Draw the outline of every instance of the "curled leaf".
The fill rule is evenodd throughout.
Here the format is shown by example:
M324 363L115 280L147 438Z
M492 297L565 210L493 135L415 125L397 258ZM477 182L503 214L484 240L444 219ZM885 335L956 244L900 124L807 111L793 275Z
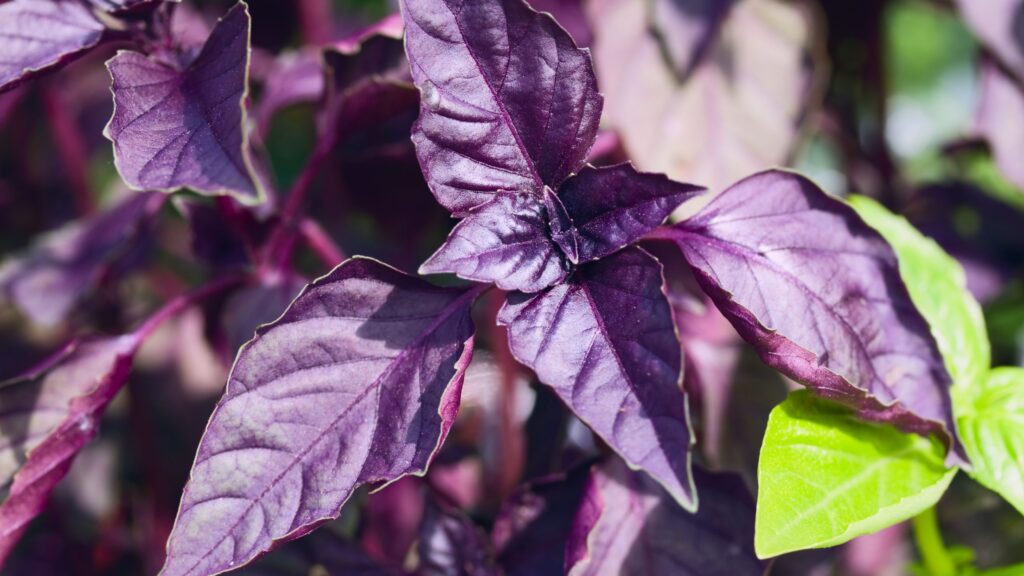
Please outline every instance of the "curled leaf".
M64 64L81 55L100 42L105 28L86 5L74 0L12 0L8 2L0 2L0 92L12 88L33 75Z
M770 171L752 176L730 187L694 217L667 230L662 236L674 240L693 269L700 284L745 340L754 346L764 362L824 396L850 404L865 418L893 423L905 430L922 434L938 433L950 448L950 462L963 463L967 460L955 432L950 397L951 380L929 326L915 306L901 278L896 256L886 241L845 204L830 197L804 177L784 172Z
M445 506L432 499L428 499L420 528L418 552L420 563L418 572L419 576L497 576L501 574L493 564L489 543L485 535L472 521L458 510Z
M33 519L42 512L55 486L66 475L77 453L95 437L102 412L124 384L140 340L134 335L73 343L45 364L24 377L0 384L0 536L0 565Z
M520 192L500 192L491 200L469 211L466 217L456 225L444 245L420 267L420 274L451 272L465 279L483 282L492 282L502 289L537 292L565 279L570 269L562 252L550 237L548 210L532 195Z
M553 388L569 408L633 468L646 471L686 509L696 509L696 498L690 473L690 448L692 441L685 396L681 387L681 355L671 311L665 295L661 264L640 248L628 248L607 258L581 267L568 281L535 295L513 293L499 315L499 321L509 327L509 346L517 359L535 371L541 381Z
M199 448L168 545L168 556L163 571L167 576L218 573L244 565L283 542L300 537L335 516L357 486L391 482L403 476L423 472L450 429L457 410L463 375L471 357L473 326L468 312L480 289L441 289L371 260L353 258L308 286L277 321L258 330L256 337L239 352L224 395L216 407Z
M240 1L221 19L195 58L182 63L177 56L168 54L143 55L137 52L121 51L106 64L113 79L114 111L104 133L113 143L116 167L127 184L135 189L171 192L186 187L209 195L231 195L242 202L252 204L262 201L264 190L251 158L246 115L248 84L250 18L246 4Z
M412 131L422 169L438 201L452 212L462 213L491 199L499 190L523 192L540 196L545 185L555 188L582 166L596 135L602 106L588 51L577 48L572 39L549 15L536 12L521 0L482 0L471 2L448 0L402 0L402 11L406 24L406 49L412 76L421 93L420 117Z
M566 551L566 573L571 576L598 576L606 574L705 576L762 576L768 565L754 555L754 503L740 477L728 474L715 474L695 469L694 476L701 498L700 509L694 513L681 509L664 490L645 476L630 470L617 459L595 467L590 476Z

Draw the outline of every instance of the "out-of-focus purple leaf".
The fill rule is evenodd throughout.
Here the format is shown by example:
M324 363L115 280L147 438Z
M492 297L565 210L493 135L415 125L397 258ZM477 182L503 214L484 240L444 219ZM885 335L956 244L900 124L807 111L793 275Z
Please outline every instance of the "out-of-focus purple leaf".
M375 558L388 561L393 565L399 566L403 565L418 536L425 508L425 498L423 484L419 478L405 477L370 495L360 512L360 543L364 549ZM435 472L438 462L431 466L431 472Z
M559 25L566 29L578 46L583 47L589 46L592 41L592 32L584 11L584 0L529 0L529 4L537 11L550 13Z
M1022 62L1020 79L1015 79L990 62L986 62L982 68L981 100L976 122L978 132L987 139L991 147L996 164L1005 176L1018 187L1024 190L1024 165L1021 161L1021 151L1024 147L1024 119L1024 62ZM1021 22L1021 42L1024 43L1024 2L1020 2L1022 11Z
M305 535L327 520L335 517L356 486L391 482L405 475L422 473L446 436L456 415L464 371L471 358L473 328L469 310L480 289L441 289L371 260L359 258L347 261L308 286L276 323L259 328L256 337L239 352L225 393L211 417L183 495L178 517L168 543L168 557L162 573L168 576L217 573L244 565L281 543Z
M296 104L316 102L324 95L324 67L321 55L318 51L307 50L299 52L288 52L277 57L270 66L255 115L260 134L264 136L268 134L273 117L280 110Z
M508 576L562 576L564 572L565 547L589 476L590 466L580 465L563 475L546 478L521 488L504 504L492 530L492 540L498 555L498 562Z
M753 545L754 527L754 502L740 478L727 474L714 474L695 468L694 475L700 496L700 509L694 514L681 509L664 490L645 476L631 471L617 459L593 468L566 552L566 573L572 576L597 576L606 574L704 576L759 576L765 573L768 564L756 558Z
M863 418L892 423L906 430L922 434L938 433L950 448L949 462L966 463L951 414L950 378L926 321L915 307L900 277L895 254L881 236L862 221L850 207L826 194L812 182L796 174L770 170L750 177L727 189L696 216L665 231L664 236L675 241L692 267L700 284L741 335L756 348L763 361L828 398L842 401L857 409Z
M210 269L219 270L234 268L243 268L250 265L252 259L247 247L243 227L228 222L224 212L211 204L178 197L172 201L187 221L192 254Z
M640 248L628 248L610 257L582 267L566 282L535 295L512 293L499 315L499 322L509 327L509 345L517 360L533 369L541 381L552 387L575 414L633 467L648 472L683 506L693 510L697 505L690 473L690 448L692 441L685 396L681 387L681 354L672 315L665 293L661 265Z
M968 25L977 37L1007 66L1024 80L1024 3L1020 0L955 0L960 11Z
M151 9L156 7L163 3L178 3L182 0L86 0L97 8L113 14L122 14Z
M545 184L554 189L582 166L597 132L602 105L588 52L577 48L567 33L548 15L535 12L521 0L483 0L472 2L449 0L419 0L401 2L406 25L406 48L413 78L422 95L419 119L414 127L413 138L423 171L438 201L452 212L462 213L489 200L498 190L523 192L540 197Z
M229 355L233 357L245 342L251 339L259 326L272 322L280 316L308 283L301 275L293 272L285 272L262 277L254 284L247 286L236 292L225 303L222 318L222 323L227 341Z
M140 342L135 335L72 343L57 355L24 377L0 384L0 554L1 565L34 517L41 513L54 487L66 474L75 456L83 446L95 437L102 412L126 381L131 362Z
M124 181L134 189L171 192L185 187L210 195L230 195L247 204L259 203L265 194L261 180L255 171L246 123L246 100L248 92L249 40L250 21L247 5L240 1L221 19L196 57L189 62L180 62L171 54L144 55L122 50L106 64L113 79L114 111L104 133L113 143L116 166Z
M6 261L0 268L0 287L6 296L36 323L48 326L56 325L68 314L77 301L97 285L110 267L127 254L136 245L147 228L150 219L161 204L162 198L153 194L134 194L105 212L98 214L83 222L73 223L43 237L24 254Z
M445 244L419 268L421 274L452 272L463 278L483 282L492 282L504 290L519 290L525 292L537 292L565 279L569 271L569 266L562 253L549 236L548 213L544 206L534 195L522 192L501 192L487 202L470 210L466 217L455 226Z
M604 123L619 132L629 155L642 170L665 173L677 180L702 184L717 192L745 175L784 163L797 144L800 128L816 92L811 19L799 3L774 0L655 0L646 3L629 0L594 0L586 4L595 35L593 46L599 81L606 100Z
M0 92L11 88L35 74L65 64L95 46L101 41L105 28L86 5L75 0L12 0L7 2L0 2Z
M420 564L417 572L418 576L497 576L501 573L494 565L489 544L485 535L472 521L458 510L443 505L433 499L428 498L420 530L418 550Z
M657 227L663 224L672 211L685 201L701 193L705 188L674 182L663 175L637 172L629 162L615 166L600 168L586 166L574 177L565 182L557 194L570 221L571 229L561 230L552 225L554 238L574 263L586 262L602 258L638 240Z

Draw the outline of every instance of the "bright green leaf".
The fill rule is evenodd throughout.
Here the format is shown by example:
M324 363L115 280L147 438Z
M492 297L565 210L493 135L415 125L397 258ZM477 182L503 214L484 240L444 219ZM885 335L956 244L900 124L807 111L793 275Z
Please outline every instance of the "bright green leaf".
M927 320L955 384L955 394L981 383L985 379L991 362L991 352L981 307L967 290L965 273L957 261L947 254L932 240L924 236L902 217L894 214L873 200L860 196L850 197L850 204L868 224L880 232L896 251L901 275L908 288L914 303Z
M758 556L765 558L797 550L838 545L860 535L874 532L909 518L936 503L957 471L944 466L945 449L937 439L904 433L891 426L862 421L850 410L838 404L815 398L805 390L793 393L771 413L758 464L758 494L755 534L755 546Z
M1004 368L993 369L983 384L973 391L971 403L958 411L958 425L960 434L974 467L971 476L986 487L998 493L1024 514L1024 368Z

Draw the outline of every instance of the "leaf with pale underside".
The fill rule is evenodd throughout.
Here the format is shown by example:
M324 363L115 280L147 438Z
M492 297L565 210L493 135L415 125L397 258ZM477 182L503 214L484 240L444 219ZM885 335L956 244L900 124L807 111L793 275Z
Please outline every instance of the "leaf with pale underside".
M0 565L27 528L29 522L43 511L54 487L67 473L73 460L83 446L95 437L102 412L125 383L139 340L135 335L72 343L44 364L23 377L0 384L0 520Z
M758 495L755 534L757 555L766 558L802 549L835 546L860 535L872 533L912 517L937 503L957 472L944 467L942 445L935 440L901 432L888 425L865 422L841 405L816 398L806 391L797 391L772 411L761 451L758 467Z
M63 65L86 52L101 41L105 27L93 14L87 6L75 0L13 0L0 3L0 92L12 88L21 82L41 72Z
M566 551L566 574L573 576L599 576L607 574L701 576L763 576L768 565L754 555L754 502L740 477L729 474L715 474L696 469L693 474L700 494L700 509L694 514L681 509L664 490L646 476L631 471L618 459L593 467Z
M638 172L629 162L608 167L585 166L578 174L566 181L558 191L557 196L568 219L568 230L554 229L554 237L573 263L593 261L609 255L639 240L653 229L661 225L679 205L703 192L704 188L672 181L664 175Z
M106 64L113 79L114 111L104 133L113 143L116 167L127 184L134 189L171 192L184 188L211 195L231 195L242 202L253 204L262 201L265 191L255 171L249 143L246 110L248 82L250 20L247 5L240 1L221 19L195 58L189 62L182 62L187 56L161 53L148 56L135 52L121 51Z
M693 269L699 283L744 339L753 345L764 362L822 395L854 406L863 418L893 423L909 432L939 434L950 449L950 463L965 463L966 457L955 433L950 396L951 379L926 320L916 308L900 276L897 259L891 247L846 204L829 196L808 179L788 172L770 171L749 177L726 190L694 217L657 233L676 242Z
M168 557L162 573L168 576L220 573L246 564L282 542L303 536L337 514L354 489L360 485L388 483L406 475L422 473L446 436L457 411L463 375L471 357L473 328L469 310L480 289L439 288L371 260L358 258L345 262L326 276L310 284L277 321L261 328L237 356L225 393L215 409L201 443L168 545Z
M568 281L535 295L512 293L499 315L499 322L509 327L509 345L516 359L535 370L539 379L553 388L569 408L632 467L647 472L687 509L695 509L697 504L690 471L690 448L692 441L685 395L681 387L681 353L672 314L665 295L661 264L640 248L627 248L607 258L581 267Z
M469 280L494 283L502 289L535 293L565 279L569 271L569 265L560 249L550 237L548 209L532 195L520 192L501 192L488 202L469 211L466 217L457 224L442 247L419 268L421 274L450 272Z
M1024 3L1020 0L955 0L964 19L976 36L1007 66L1024 79Z
M462 3L455 0L402 0L402 11L406 24L406 50L414 82L421 91L420 117L414 127L412 136L424 174L437 200L452 212L462 213L487 201L499 190L524 192L540 196L545 185L554 189L582 166L596 135L602 106L588 51L577 48L571 38L549 15L537 13L521 0L482 0Z
M775 0L654 0L642 3L632 0L595 0L587 3L588 17L594 27L594 58L600 85L606 101L604 123L618 132L626 151L642 170L665 173L677 180L702 183L716 192L748 174L786 163L799 142L801 127L813 102L821 75L813 48L815 27L804 3Z

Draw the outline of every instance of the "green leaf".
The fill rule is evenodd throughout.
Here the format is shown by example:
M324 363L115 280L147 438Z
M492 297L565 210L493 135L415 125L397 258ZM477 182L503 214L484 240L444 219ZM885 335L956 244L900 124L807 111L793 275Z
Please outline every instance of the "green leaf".
M891 426L862 421L850 410L838 404L815 398L805 390L793 393L771 413L758 464L758 495L755 532L755 548L759 557L766 558L797 550L838 545L860 535L871 533L909 518L932 506L943 494L957 470L944 467L945 449L937 439L904 433Z
M987 375L991 361L991 351L981 307L967 290L965 273L959 263L945 252L932 240L924 236L902 217L894 214L872 199L855 195L848 200L862 218L888 241L898 255L901 276L908 288L914 303L927 320L955 384L954 394L961 393L983 381Z
M970 475L981 484L1001 495L1024 515L1024 368L1004 368L994 369L983 383L972 391L971 402L958 410L958 424L961 437L971 459L974 468Z

